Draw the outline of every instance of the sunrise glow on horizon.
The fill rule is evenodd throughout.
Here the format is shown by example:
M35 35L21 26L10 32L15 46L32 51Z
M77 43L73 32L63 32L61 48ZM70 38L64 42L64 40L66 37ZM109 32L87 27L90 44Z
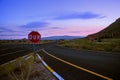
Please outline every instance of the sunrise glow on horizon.
M120 4L119 6L120 1L118 0L74 0L1 0L0 3L0 11L1 9L0 18L0 39L18 39L27 38L28 33L32 31L38 31L43 36L41 37L56 36L61 36L65 35L74 36L87 36L87 35L95 33L103 29L108 26L112 23L118 18L120 17L120 9L119 11Z

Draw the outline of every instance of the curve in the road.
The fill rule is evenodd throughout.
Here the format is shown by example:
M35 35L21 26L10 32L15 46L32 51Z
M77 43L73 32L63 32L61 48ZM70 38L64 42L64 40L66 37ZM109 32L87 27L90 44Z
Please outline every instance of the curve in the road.
M113 79L100 74L92 71L84 68L76 65L64 60L57 57L53 55L52 55L43 49L42 51L48 55L64 63L74 67L78 69L82 70L89 73L100 77L107 80L113 80Z
M55 72L52 68L48 66L44 60L38 55L40 54L37 54L38 57L44 66L56 77L60 80L64 80L59 74Z

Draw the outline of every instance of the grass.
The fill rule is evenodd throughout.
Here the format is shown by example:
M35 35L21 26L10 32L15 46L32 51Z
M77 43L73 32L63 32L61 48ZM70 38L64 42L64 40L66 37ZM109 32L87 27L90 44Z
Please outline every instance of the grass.
M29 44L32 43L28 40L0 40L0 44ZM38 42L38 44L43 44L51 42L53 42L53 40L40 40L42 41Z
M16 59L14 62L8 62L10 63L0 65L0 76L1 80L29 80L31 66L31 64L32 66L34 61L32 55L30 58L26 60L21 57Z
M51 42L54 42L54 40L43 40L39 43L43 44Z
M92 42L86 38L82 39L70 40L62 41L61 40L60 45L63 46L70 48L81 49L94 50L101 51L116 52L120 52L120 39L102 39L102 42L98 42L96 39L94 42Z

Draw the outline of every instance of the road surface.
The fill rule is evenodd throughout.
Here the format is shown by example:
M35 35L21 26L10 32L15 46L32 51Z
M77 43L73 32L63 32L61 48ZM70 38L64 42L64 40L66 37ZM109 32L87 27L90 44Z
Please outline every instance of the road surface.
M18 57L23 56L31 52L32 52L31 46L23 44L3 44L5 45L0 45L0 65L7 62L17 58Z
M120 54L118 53L111 53L101 52L93 51L81 50L71 49L63 47L57 46L56 43L52 42L54 43L49 43L41 45L36 45L36 48L39 49L44 49L37 53L39 53L39 54L48 65L59 74L66 80L105 80L107 79L120 80L120 69L119 71L120 65ZM14 44L14 50L6 47L6 50L3 51L7 51L6 53L4 52L2 53L0 53L0 57L1 64L13 59L19 56L22 56L31 52L32 52L32 46L30 45L23 45L15 46ZM7 53L10 53L11 51L16 53L10 54ZM4 55L2 54L4 53L9 55ZM0 48L0 51L2 51L2 48ZM5 57L3 59L2 57L4 56ZM3 56L1 57L1 54ZM22 50L24 51L19 51ZM17 51L19 52L14 52ZM8 60L3 60L6 59ZM3 49L5 49L4 47Z
M65 63L50 56L44 52L43 51L39 52L40 55L48 64L50 66L64 78L66 79L64 80L103 80L107 79L105 78L104 77L108 77L106 78L108 79L120 80L120 69L119 71L120 65L120 54L118 53L113 53L99 52L95 51L79 50L71 49L63 47L58 46L54 44L48 44L47 47L44 47L44 50L56 57L73 64L88 70L90 70L87 72L83 70L79 69ZM91 74L91 73L92 72L94 72L98 75ZM101 75L103 75L103 77L100 77L98 76ZM91 71L90 73L89 71L90 71Z

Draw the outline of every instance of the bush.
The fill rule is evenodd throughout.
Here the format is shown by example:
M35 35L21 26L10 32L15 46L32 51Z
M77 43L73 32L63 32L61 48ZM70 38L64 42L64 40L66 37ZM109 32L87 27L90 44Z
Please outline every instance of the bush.
M70 40L62 41L61 40L60 45L71 48L82 49L94 50L105 51L109 51L109 52L113 51L117 52L115 51L120 52L120 39L102 39L102 42L98 42L96 39L94 42L91 42L87 39L77 39L75 40Z

